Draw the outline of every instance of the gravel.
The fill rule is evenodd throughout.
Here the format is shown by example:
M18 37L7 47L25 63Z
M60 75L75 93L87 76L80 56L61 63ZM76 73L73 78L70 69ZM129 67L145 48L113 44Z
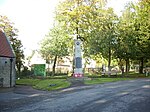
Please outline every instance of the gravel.
M150 79L139 79L135 80L127 81L122 81L90 86L85 86L73 87L58 91L50 92L42 92L30 94L22 94L10 93L10 92L5 95L1 93L0 94L0 112L2 111L11 112L149 112L150 110ZM1 96L6 97L8 94L14 94L16 99L10 99L5 100ZM11 96L14 97L13 95Z

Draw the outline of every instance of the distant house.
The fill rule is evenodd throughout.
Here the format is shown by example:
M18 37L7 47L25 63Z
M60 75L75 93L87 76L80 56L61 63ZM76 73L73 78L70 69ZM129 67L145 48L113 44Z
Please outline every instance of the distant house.
M15 67L15 53L14 53L11 45L4 32L0 29L0 87L11 87L15 86L15 78L16 74Z

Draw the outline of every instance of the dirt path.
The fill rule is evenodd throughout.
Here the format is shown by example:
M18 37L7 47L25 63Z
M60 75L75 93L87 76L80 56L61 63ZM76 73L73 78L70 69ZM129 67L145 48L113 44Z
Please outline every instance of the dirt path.
M17 84L13 91L14 93L21 94L28 94L26 95L36 94L39 93L37 94L42 93L46 93L47 91L38 90L34 89L30 86L18 85Z

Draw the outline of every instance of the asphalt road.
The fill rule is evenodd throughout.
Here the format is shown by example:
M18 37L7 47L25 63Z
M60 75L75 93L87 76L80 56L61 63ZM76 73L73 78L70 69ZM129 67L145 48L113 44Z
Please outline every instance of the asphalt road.
M138 80L123 81L117 82L98 85L88 86L84 86L68 88L63 90L52 92L30 91L23 89L21 91L21 88L12 92L6 92L0 93L0 112L150 112L150 79L136 79Z

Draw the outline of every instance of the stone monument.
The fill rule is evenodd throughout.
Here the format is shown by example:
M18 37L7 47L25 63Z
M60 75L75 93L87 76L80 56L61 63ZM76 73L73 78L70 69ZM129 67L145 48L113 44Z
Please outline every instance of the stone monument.
M83 77L83 73L82 62L82 52L81 45L82 43L80 39L75 39L74 41L75 49L74 56L74 60L75 66L73 76L76 78L82 78Z

